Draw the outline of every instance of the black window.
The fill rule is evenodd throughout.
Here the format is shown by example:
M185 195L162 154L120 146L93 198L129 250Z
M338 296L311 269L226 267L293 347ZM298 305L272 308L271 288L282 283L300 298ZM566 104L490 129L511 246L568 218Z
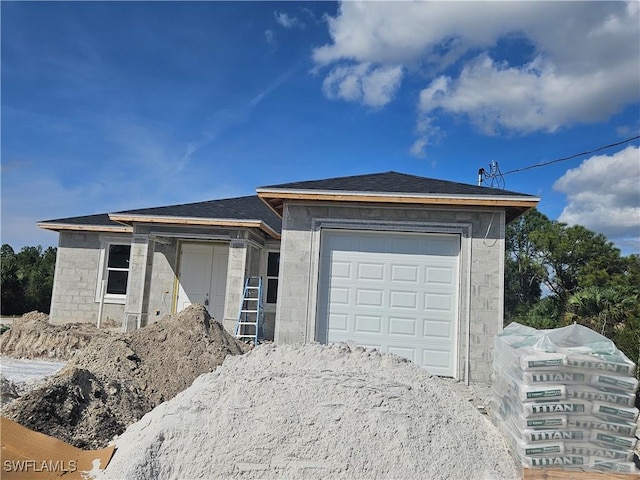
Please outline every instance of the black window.
M109 246L107 266L107 282L106 294L126 295L128 276L129 271L130 245L119 245L113 244Z
M276 303L277 299L278 280L279 270L280 252L269 252L267 262L267 288L266 303Z

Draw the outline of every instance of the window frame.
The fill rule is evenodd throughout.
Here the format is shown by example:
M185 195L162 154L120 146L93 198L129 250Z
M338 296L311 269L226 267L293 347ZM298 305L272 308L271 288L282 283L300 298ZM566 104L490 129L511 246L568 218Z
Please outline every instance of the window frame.
M280 249L270 249L266 250L264 270L265 274L265 281L263 297L264 304L267 306L273 306L277 305L278 296L279 278L280 262L280 258L278 258L277 269L278 267L277 276L269 275L269 258L271 254L275 254L280 255ZM269 296L269 280L276 280L275 289L275 302L268 302Z
M101 244L99 265L96 289L96 297L95 301L99 303L102 296L103 282L104 280L104 298L102 301L106 304L126 304L127 293L121 294L107 293L108 279L109 272L114 271L127 271L126 291L128 292L130 267L131 265L131 240L124 238L106 237L101 239ZM109 267L110 250L112 246L124 246L129 248L128 268L116 267Z

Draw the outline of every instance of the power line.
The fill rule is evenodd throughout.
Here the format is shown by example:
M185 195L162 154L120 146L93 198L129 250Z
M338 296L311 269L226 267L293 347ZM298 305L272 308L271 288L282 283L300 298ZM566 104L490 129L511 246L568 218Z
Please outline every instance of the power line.
M579 153L566 157L521 168L502 173L503 176L509 174L528 170L560 162L565 161L578 157L594 153L630 142L634 140L640 139L640 135L623 140L619 142L603 146L596 149Z

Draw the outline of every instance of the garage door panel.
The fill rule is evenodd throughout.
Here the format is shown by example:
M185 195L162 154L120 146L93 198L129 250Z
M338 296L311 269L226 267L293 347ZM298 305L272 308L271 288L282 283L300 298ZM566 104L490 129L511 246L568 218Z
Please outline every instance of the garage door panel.
M426 267L426 282L430 284L441 284L450 285L454 282L455 278L455 273L450 266L442 267Z
M416 310L418 303L418 296L417 292L405 291L392 291L388 293L390 297L389 306L392 308L403 308L407 309Z
M341 305L349 305L350 292L350 288L341 287L343 288L335 287L331 287L331 300L332 304Z
M415 318L397 317L393 316L389 318L389 335L400 335L404 336L415 337L417 330L417 326L418 320Z
M375 333L380 334L383 332L382 328L383 320L381 316L355 315L355 324L354 333Z
M348 324L348 315L339 313L331 313L329 317L330 330L338 332L346 332Z
M431 368L431 373L438 375L447 375L447 373L442 373L450 370L449 366L452 360L450 352L446 351L426 348L422 350L422 359L423 365L429 365Z
M357 279L362 280L374 281L376 280L380 281L384 280L384 264L378 263L372 263L360 262L358 265L358 270Z
M458 268L460 241L458 235L404 234L392 232L323 232L321 251L321 269L319 283L319 301L318 340L328 342L353 341L359 345L377 348L384 352L394 353L420 364L436 375L455 376L455 366L458 284Z
M425 295L425 310L428 312L435 311L436 315L440 315L444 312L445 313L454 313L453 295L449 294L441 293L433 293L427 292Z
M389 347L388 352L399 356L407 359L415 363L418 363L417 353L415 348L405 347Z
M356 306L361 307L368 307L372 306L377 307L382 307L383 303L384 291L381 289L357 289L356 297L357 301Z
M453 330L450 322L437 321L429 320L423 320L423 336L426 339L436 338L447 339L452 339L453 334Z
M351 278L351 263L344 261L335 261L332 263L331 278L334 279L347 279L347 280Z
M396 282L404 282L415 283L418 281L419 271L418 267L414 265L402 265L396 264L391 266L391 281Z

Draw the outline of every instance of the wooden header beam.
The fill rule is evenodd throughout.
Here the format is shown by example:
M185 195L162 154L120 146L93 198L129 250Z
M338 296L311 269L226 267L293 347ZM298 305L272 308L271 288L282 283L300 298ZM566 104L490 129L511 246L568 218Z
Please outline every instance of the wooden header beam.
M272 210L281 217L283 213L283 205L285 201L319 201L365 203L436 206L501 207L523 213L528 210L536 207L540 199L536 197L508 196L495 196L477 197L463 196L409 195L404 194L392 195L371 193L371 194L354 193L316 192L286 192L258 190L258 197L264 201Z
M199 226L214 226L230 228L257 228L263 231L276 240L281 236L274 230L261 220L212 219L208 218L186 217L154 216L146 215L131 215L109 214L109 218L114 221L129 225L136 223L146 223Z

